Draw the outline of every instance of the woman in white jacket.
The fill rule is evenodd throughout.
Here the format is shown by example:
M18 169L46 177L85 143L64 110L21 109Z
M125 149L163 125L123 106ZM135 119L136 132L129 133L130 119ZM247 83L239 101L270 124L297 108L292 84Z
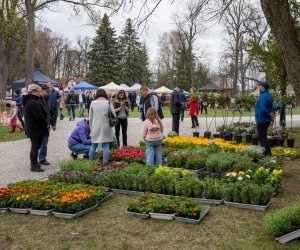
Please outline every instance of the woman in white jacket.
M113 127L110 126L108 114L109 112L109 104L111 112L115 115L114 109L112 105L108 100L107 94L105 90L99 89L96 94L95 99L91 104L89 114L89 120L91 132L91 137L92 145L90 149L89 156L89 160L94 160L95 153L97 148L98 144L102 143L103 153L103 163L107 163L109 156L109 143L113 142Z

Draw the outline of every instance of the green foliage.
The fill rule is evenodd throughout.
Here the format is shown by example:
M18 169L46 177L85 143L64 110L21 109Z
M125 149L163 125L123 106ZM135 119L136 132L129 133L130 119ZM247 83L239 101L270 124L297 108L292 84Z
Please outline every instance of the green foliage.
M67 160L69 161L65 161L60 164L60 169L61 171L70 170L80 170L84 172L89 173L93 172L97 167L97 163L95 161L83 160Z
M274 236L278 237L291 232L294 230L299 228L300 222L300 202L298 202L284 208L273 211L264 216L263 221L263 228Z
M208 158L202 157L196 157L198 158L193 158L187 159L186 164L186 168L189 169L199 169L205 167L207 159Z

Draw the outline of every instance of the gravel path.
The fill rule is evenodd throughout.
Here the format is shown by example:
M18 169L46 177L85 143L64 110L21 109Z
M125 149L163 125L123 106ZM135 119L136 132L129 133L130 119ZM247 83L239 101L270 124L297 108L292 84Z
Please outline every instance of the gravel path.
M28 139L17 141L0 143L0 186L4 186L11 182L15 182L27 179L43 179L59 170L59 162L70 159L70 152L67 146L67 141L68 137L75 126L79 119L74 122L74 121L69 122L68 120L58 121L57 130L50 135L48 149L48 156L47 158L51 164L50 166L44 166L45 172L41 173L34 173L30 171L29 153L30 149L30 142ZM128 128L128 145L138 145L138 143L142 137L142 121L136 118L130 118ZM188 116L180 125L180 131L181 135L191 136L193 131L191 128L191 122ZM166 135L171 129L171 118L167 118L163 120ZM199 118L200 127L199 131L202 135L206 129L205 122L205 118ZM293 126L300 126L300 115L295 115L293 121ZM223 124L224 122L222 118L217 118L217 125ZM245 117L241 121L249 121L249 118ZM212 124L211 131L214 132L214 124ZM212 118L208 118L209 123ZM238 121L238 117L233 120ZM230 123L231 118L227 119Z

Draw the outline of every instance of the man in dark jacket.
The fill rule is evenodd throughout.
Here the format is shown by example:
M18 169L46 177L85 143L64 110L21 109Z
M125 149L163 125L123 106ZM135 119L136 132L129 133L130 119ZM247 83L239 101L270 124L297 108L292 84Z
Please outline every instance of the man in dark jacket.
M52 118L50 119L53 119L54 127L56 126L57 119L58 115L58 111L60 99L60 95L58 91L54 89L54 84L50 82L48 82L47 85L50 89L49 96L48 95L48 100L50 107L50 115Z
M262 82L258 84L257 84L259 92L260 92L260 96L256 105L255 110L255 118L257 125L257 131L259 139L260 142L263 147L265 147L265 154L267 155L271 155L271 151L270 146L267 139L267 134L268 126L269 128L271 122L275 117L275 115L273 107L273 99L268 90L269 88L269 83L267 82Z
M164 117L162 109L161 101L157 94L153 92L150 92L149 88L145 86L143 86L140 90L140 92L143 98L142 99L140 102L142 101L143 102L143 106L142 121L145 121L147 112L150 107L154 107L156 110L160 119L163 119Z
M31 171L36 172L43 172L43 170L38 162L38 152L42 144L44 137L49 136L49 121L46 109L42 105L40 101L41 87L35 84L31 84L28 88L28 94L23 97L23 101L25 121L25 128L27 136L30 138L31 144L30 158L31 164Z
M179 92L180 92L182 88L181 86L177 86L173 91L171 95L170 112L171 110L172 118L172 131L175 131L179 136L179 126L180 118L181 106L182 104L179 98Z
M128 98L130 101L131 112L135 111L134 110L134 109L136 102L136 97L137 97L135 92L130 92L128 96Z
M73 120L71 119L75 120L75 115L76 105L77 105L79 101L78 96L74 91L74 89L75 88L71 87L66 99L66 103L69 117L69 121Z

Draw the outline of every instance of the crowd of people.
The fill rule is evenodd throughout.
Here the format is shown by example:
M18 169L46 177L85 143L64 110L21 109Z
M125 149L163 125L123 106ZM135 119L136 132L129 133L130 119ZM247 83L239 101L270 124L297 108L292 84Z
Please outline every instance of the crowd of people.
M75 120L75 112L77 105L79 109L79 117L84 117L84 112L87 108L89 117L79 121L68 139L68 146L71 152L71 156L74 160L81 154L89 160L94 160L96 152L102 150L104 164L108 161L111 148L128 146L127 139L128 117L130 112L137 106L143 122L143 138L146 142L146 158L147 165L160 165L162 161L161 150L164 130L162 120L164 116L162 106L162 98L145 86L140 89L139 94L133 93L126 94L124 90L120 90L114 95L108 95L104 89L99 89L96 93L92 91L84 92L80 90L76 92L71 87L67 95L61 90L57 90L51 82L41 86L34 84L29 85L28 89L23 88L11 103L10 118L10 129L12 133L17 128L24 130L31 142L30 159L32 172L44 172L40 165L49 165L47 158L47 148L50 130L56 131L57 118L64 119L63 110L67 106L69 121ZM194 87L190 89L189 96L184 93L181 86L176 86L171 95L170 110L172 117L172 130L179 135L180 120L183 121L184 111L188 105L193 129L199 127L198 114L203 111L207 112L207 104L203 104ZM273 100L268 90L270 85L266 82L261 82L258 86L260 97L256 106L255 113L258 134L261 145L265 147L266 154L271 154L267 139L267 130L275 115L273 107ZM122 131L122 145L119 137ZM17 124L18 119L22 125Z

